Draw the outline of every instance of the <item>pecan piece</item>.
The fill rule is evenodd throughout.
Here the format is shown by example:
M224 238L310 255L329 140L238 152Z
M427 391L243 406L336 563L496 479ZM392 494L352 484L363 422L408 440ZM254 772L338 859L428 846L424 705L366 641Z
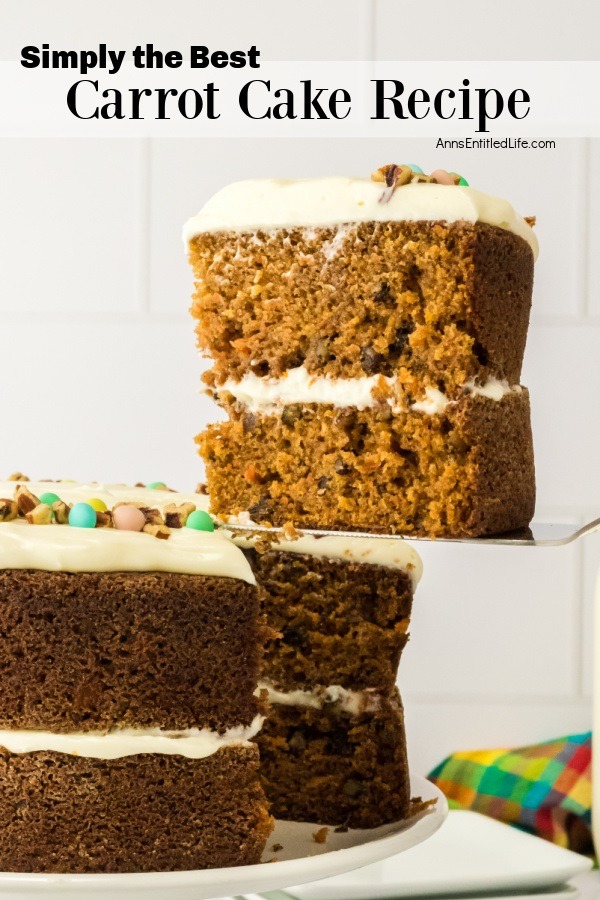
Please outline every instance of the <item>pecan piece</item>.
M101 528L113 528L112 512L107 510L108 511L97 511L96 527Z
M170 528L182 528L186 523L189 516L196 508L194 504L186 502L180 504L170 503L163 508L166 526Z
M19 514L23 516L30 512L40 504L39 498L22 485L18 485L15 492L15 498L17 505Z
M145 515L146 524L150 525L164 525L165 521L163 516L160 511L156 508L152 508L141 506L140 508L141 512Z
M0 521L10 521L16 518L18 513L17 503L14 500L2 498L0 501Z
M40 503L25 514L25 517L30 524L37 525L46 525L51 524L52 518L52 510L46 503Z
M165 525L157 524L147 524L143 527L142 531L152 535L159 539L163 539L164 540L170 538L170 531Z
M54 514L54 519L57 524L68 524L68 519L71 506L63 501L59 500L52 504L52 510Z
M7 480L10 481L25 481L25 482L30 480L28 477L19 472L10 475Z

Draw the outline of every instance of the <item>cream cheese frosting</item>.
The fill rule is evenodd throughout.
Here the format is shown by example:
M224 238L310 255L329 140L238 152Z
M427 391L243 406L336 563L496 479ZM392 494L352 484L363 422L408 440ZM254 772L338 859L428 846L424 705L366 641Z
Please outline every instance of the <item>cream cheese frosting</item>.
M360 410L375 406L379 402L374 395L375 388L384 385L393 391L393 396L387 401L396 410L403 407L402 386L396 377L379 375L340 378L310 374L303 365L289 370L279 378L260 377L248 372L238 382L230 378L217 388L218 393L228 392L252 412L279 413L287 404L329 404L339 407L351 407ZM498 401L508 394L522 390L519 386L492 377L480 386L473 380L467 381L463 387L465 393ZM427 387L423 400L413 402L410 408L418 412L431 415L443 412L446 407L454 402L437 389Z
M291 691L279 691L270 683L266 681L260 681L256 692L267 691L269 703L276 705L293 706L319 709L328 704L334 704L343 711L355 716L361 712L374 712L380 707L380 696L377 691L368 689L359 691L350 690L338 685L320 686L313 689L298 689Z
M189 528L173 529L168 540L160 540L150 534L109 528L78 528L67 525L30 525L23 518L0 523L0 569L35 569L72 572L153 571L235 578L255 585L255 579L249 564L242 553L222 531L208 532ZM183 494L167 491L94 483L87 484L66 482L9 482L0 482L0 497L12 497L17 484L23 484L37 496L48 491L56 492L64 502L73 503L96 498L104 500L109 508L122 501L139 502L161 510L169 503L193 502L199 508L206 508L206 498L196 494Z
M375 536L363 537L350 536L341 532L339 535L330 535L318 536L300 533L298 538L290 541L282 540L273 545L273 550L306 555L319 558L382 566L405 571L410 577L414 591L421 577L423 569L422 562L416 550L400 537L392 540ZM264 532L257 532L256 537L244 535L232 535L235 542L239 547L251 548L257 540L264 539ZM235 524L248 524L250 529L252 525L249 515L247 521L242 521L242 517L235 517Z
M315 179L256 179L236 182L223 188L210 198L198 214L187 221L182 232L185 246L197 235L204 232L269 230L279 228L333 226L352 222L411 221L481 222L499 227L523 238L531 248L535 259L538 254L538 241L530 225L516 212L508 201L487 194L470 187L429 183L405 185L394 191L388 202L381 202L382 185L366 178L327 177Z
M180 755L192 759L206 758L223 748L238 746L249 746L251 741L258 733L265 718L259 715L255 717L249 726L240 725L229 729L222 733L208 729L194 728L176 732L162 730L157 728L147 729L125 728L112 730L108 732L88 732L66 733L32 730L0 730L0 745L12 753L19 754L41 751L58 752L81 757L110 760L140 754Z

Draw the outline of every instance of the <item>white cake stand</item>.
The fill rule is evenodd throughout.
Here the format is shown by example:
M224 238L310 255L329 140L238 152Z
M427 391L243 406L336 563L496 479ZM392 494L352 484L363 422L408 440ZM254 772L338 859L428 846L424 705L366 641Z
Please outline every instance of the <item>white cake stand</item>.
M0 896L24 900L46 898L76 900L115 900L134 898L157 898L172 900L201 900L281 889L349 872L412 848L434 834L446 819L448 808L444 796L432 783L421 777L411 777L411 795L424 801L435 800L434 805L407 820L367 830L350 830L339 834L330 828L325 843L316 843L312 837L321 826L313 823L295 823L278 820L274 832L269 839L263 862L257 865L196 871L136 874L58 875L15 873L0 873ZM274 845L281 845L281 850L273 850Z

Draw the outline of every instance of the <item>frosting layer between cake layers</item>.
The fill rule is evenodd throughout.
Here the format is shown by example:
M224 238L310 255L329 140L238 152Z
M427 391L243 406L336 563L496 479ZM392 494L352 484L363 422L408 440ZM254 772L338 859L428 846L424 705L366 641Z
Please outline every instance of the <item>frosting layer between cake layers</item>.
M204 728L194 728L178 732L168 732L157 729L138 729L132 728L114 729L109 732L78 732L66 733L36 730L18 730L0 729L0 745L12 753L20 754L41 751L57 752L90 758L110 760L145 753L167 755L177 755L192 759L205 758L224 748L243 746L250 746L250 742L259 732L264 720L264 716L256 716L249 726L238 726L228 729L223 733Z
M396 410L404 408L402 386L396 377L379 375L345 378L312 375L303 365L289 370L281 378L261 377L249 372L239 380L229 379L216 389L218 394L227 392L252 412L277 413L289 404L330 404L339 408L349 407L361 410L374 406L381 401L374 395L378 388L389 388L394 394L385 400ZM506 381L491 377L479 386L474 380L467 381L463 387L464 393L471 396L480 396L497 401L511 393L518 393L523 389L518 385L511 385ZM412 410L432 415L442 413L453 401L436 388L425 387L425 399L409 404Z
M269 704L307 708L319 709L329 705L334 705L341 710L351 715L357 715L362 712L374 712L379 709L381 696L377 689L367 689L358 691L347 689L340 685L331 685L310 689L299 688L287 691L278 690L269 681L261 680L257 688L258 692L266 690Z
M538 253L538 241L532 229L507 201L468 187L436 184L408 184L395 191L387 202L381 202L382 186L367 178L328 177L315 179L253 179L230 184L211 197L197 215L189 219L183 228L183 239L186 246L197 234L214 231L246 231L277 228L330 226L352 222L412 221L479 222L499 227L522 237L530 246L535 258Z

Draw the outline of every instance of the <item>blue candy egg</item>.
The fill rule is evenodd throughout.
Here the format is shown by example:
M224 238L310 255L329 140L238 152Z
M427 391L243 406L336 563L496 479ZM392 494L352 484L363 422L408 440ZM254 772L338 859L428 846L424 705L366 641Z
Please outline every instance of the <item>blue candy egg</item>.
M85 502L80 502L75 504L70 511L68 517L69 525L82 528L94 528L96 525L97 517L96 512L92 506Z
M418 166L414 164L408 164L409 168L416 174L423 174L423 170Z

